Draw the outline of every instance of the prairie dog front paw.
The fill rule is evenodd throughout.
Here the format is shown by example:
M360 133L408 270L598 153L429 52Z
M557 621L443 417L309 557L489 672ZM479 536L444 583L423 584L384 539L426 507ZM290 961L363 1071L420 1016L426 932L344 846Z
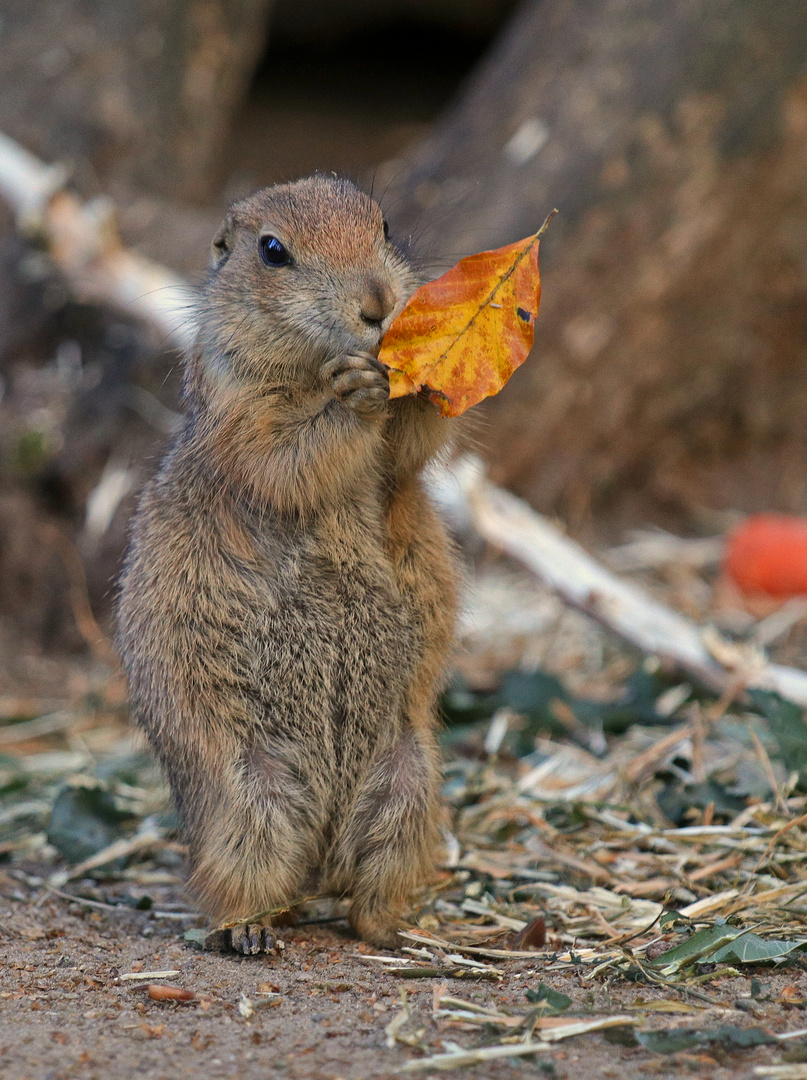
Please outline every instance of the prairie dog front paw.
M370 353L357 352L343 354L325 363L321 369L321 376L325 384L329 386L335 398L347 407L362 415L369 416L380 416L385 412L389 396L389 379L387 369Z

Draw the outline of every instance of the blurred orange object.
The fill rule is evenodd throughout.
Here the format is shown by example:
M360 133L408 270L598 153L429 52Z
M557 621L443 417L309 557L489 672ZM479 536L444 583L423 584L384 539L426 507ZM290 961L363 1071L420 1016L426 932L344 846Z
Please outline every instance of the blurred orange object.
M744 593L759 594L782 598L807 594L807 519L788 515L761 514L751 516L729 534L724 563L725 572Z

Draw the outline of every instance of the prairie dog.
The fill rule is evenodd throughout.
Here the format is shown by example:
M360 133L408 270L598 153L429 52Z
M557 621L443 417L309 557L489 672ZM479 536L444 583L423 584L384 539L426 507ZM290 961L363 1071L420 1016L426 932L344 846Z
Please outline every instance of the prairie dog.
M192 888L209 914L219 922L240 920L315 892L350 897L350 924L369 943L393 946L407 896L430 874L438 841L439 790L436 701L455 616L455 574L450 543L423 490L419 471L444 443L449 423L421 396L389 401L388 375L376 358L380 340L418 282L406 258L390 242L379 205L346 180L314 177L260 191L232 207L213 242L211 265L197 308L198 343L186 361L184 424L141 497L121 582L118 643L129 681L131 708L165 768L189 844ZM259 933L238 937L245 951L258 951Z

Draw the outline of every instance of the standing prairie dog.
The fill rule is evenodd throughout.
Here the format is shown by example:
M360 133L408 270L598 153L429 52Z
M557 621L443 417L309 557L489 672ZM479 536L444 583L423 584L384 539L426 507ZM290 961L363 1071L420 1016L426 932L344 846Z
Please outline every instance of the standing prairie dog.
M165 768L188 839L194 891L209 914L220 922L237 921L317 892L350 897L350 921L357 934L376 945L394 945L406 896L431 873L438 839L439 758L435 739L436 699L455 616L455 576L449 542L423 491L419 472L444 442L447 424L429 402L417 396L390 401L387 372L375 358L383 335L417 284L406 258L390 243L379 206L348 181L315 177L261 191L232 208L214 240L211 267L199 301L197 343L186 363L184 425L142 495L121 582L118 642L129 682L132 710ZM254 953L266 942L259 926L233 934L234 945Z

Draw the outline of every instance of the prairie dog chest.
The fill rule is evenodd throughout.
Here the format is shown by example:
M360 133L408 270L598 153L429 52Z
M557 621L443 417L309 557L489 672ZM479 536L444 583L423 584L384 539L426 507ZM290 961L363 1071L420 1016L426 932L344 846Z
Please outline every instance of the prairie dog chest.
M405 670L419 647L415 614L400 591L392 561L387 551L381 514L360 513L358 507L355 515L341 509L325 518L313 536L312 572L332 595L335 612L346 642L363 643L367 651L377 657L379 663L392 663Z
M305 528L277 530L272 538L272 574L268 589L274 601L265 632L273 639L293 645L295 656L319 682L326 696L341 696L346 692L375 700L395 696L409 685L422 653L421 631L416 613L398 586L392 561L388 555L380 516L359 512L359 508L341 508ZM276 657L278 652L269 649L269 656Z

